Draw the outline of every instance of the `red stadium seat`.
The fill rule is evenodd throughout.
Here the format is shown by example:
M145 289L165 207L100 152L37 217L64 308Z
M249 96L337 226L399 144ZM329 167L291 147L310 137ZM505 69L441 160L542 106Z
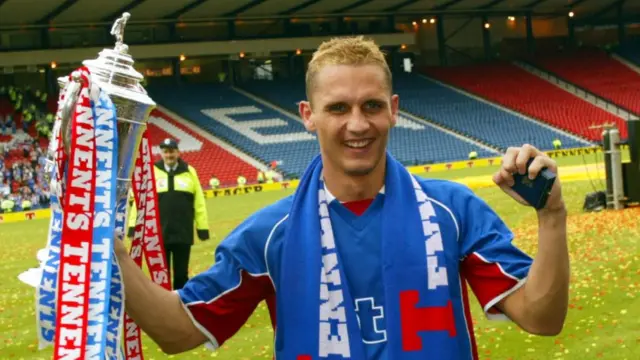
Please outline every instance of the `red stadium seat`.
M615 59L611 58L607 53L596 49L580 49L566 54L537 58L536 62L539 66L552 72L564 79L590 91L636 114L640 114L640 74Z
M488 64L448 68L426 68L428 75L439 80L456 86L491 101L529 116L543 121L551 125L594 141L600 141L602 130L588 128L593 125L607 123L616 123L621 130L621 135L626 138L627 128L624 120L530 73L510 63L494 63Z
M215 144L159 110L155 110L150 114L153 116L161 117L176 127L187 133L202 143L202 148L198 151L183 151L180 156L195 168L202 184L207 188L210 178L215 175L220 181L222 185L235 185L238 175L243 174L249 181L254 180L258 170L252 165L247 163L225 149ZM160 143L167 137L173 135L153 124L149 124L149 133L151 144L156 145ZM155 155L155 160L160 159L159 155Z

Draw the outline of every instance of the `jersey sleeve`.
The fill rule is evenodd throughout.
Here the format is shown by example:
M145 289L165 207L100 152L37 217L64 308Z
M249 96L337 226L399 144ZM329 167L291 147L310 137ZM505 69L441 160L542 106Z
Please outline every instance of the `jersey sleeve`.
M475 195L472 191L465 187L458 197L464 202L459 209L464 209L460 223L461 229L460 243L462 259L461 266L461 275L468 283L483 309L488 319L495 320L509 320L495 305L519 288L524 285L533 259L518 248L512 243L514 236L512 232L498 215L481 199Z
M247 320L261 301L269 299L275 292L265 264L264 249L271 227L258 215L253 215L235 229L220 243L215 252L215 263L207 270L191 278L182 289L177 290L184 307L196 326L209 340L208 347L217 348L234 335Z

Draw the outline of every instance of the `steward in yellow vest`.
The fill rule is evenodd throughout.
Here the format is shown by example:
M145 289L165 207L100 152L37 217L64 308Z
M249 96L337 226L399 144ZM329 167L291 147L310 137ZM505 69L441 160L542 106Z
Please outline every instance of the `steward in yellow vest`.
M167 139L159 146L162 150L162 160L156 162L154 168L162 234L168 265L173 265L172 273L174 289L180 289L188 279L188 265L191 247L194 243L194 223L198 238L203 241L209 239L209 233L208 216L203 191L195 169L180 158L177 143L171 139ZM129 219L130 235L132 232L130 227L135 227L135 219L136 215L135 206L132 206ZM174 259L172 264L171 260L172 255Z

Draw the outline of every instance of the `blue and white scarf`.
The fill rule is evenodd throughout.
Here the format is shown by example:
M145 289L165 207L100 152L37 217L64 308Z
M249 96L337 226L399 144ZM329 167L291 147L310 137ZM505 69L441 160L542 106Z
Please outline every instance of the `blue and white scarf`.
M310 165L300 181L286 225L280 276L276 281L277 305L276 358L289 360L336 359L366 359L365 345L362 340L359 324L334 238L322 176L322 163L319 155ZM448 286L451 281L446 273L447 265L443 252L443 243L433 206L420 185L399 162L387 154L385 182L385 197L382 216L382 268L386 308L387 350L390 359L429 359L430 346L438 346L437 339L429 336L437 332L437 336L456 337L456 326ZM457 350L440 348L438 359L458 359ZM432 319L426 324L418 321L423 315Z

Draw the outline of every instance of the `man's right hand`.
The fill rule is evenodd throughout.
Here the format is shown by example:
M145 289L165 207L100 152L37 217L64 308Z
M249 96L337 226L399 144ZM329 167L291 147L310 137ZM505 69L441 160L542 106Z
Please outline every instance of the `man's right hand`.
M114 250L119 260L121 256L125 256L129 257L129 254L127 249L124 243L124 239L117 237L114 242Z
M131 257L122 239L116 238L114 242L114 250L122 271L125 293L125 306L127 312L140 328L155 341L166 354L177 354L193 349L203 344L208 340L205 336L195 325L187 313L177 292L169 291L154 283L136 264Z

